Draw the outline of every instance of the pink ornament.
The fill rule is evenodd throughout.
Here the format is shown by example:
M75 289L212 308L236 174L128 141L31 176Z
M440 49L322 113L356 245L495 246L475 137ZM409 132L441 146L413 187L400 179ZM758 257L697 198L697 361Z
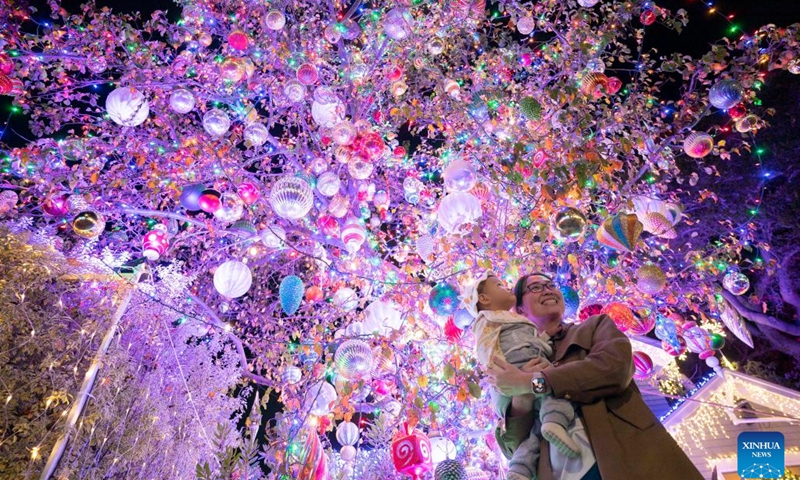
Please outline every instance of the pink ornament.
M702 158L710 154L713 149L713 138L708 134L704 132L694 132L685 138L683 148L685 153L692 158Z
M237 192L239 196L244 203L249 205L254 203L259 199L260 195L258 188L253 184L249 182L244 182L237 187Z
M346 248L351 254L355 254L362 246L366 239L366 229L356 218L350 218L344 227L341 232L341 238Z
M633 378L640 380L645 380L652 376L654 369L653 361L646 353L639 351L633 351L633 357L634 371Z
M41 204L42 209L45 214L55 217L59 217L66 216L69 212L68 194L55 194L47 197Z
M297 79L300 83L307 86L312 85L316 83L318 78L318 73L316 68L313 64L305 63L299 67L296 73Z
M14 87L14 85L12 81L11 78L4 74L0 74L0 95L5 95L10 94Z
M248 49L249 40L248 35L244 32L240 30L235 30L228 35L228 43L233 49L241 51Z
M612 95L616 93L620 90L622 86L622 82L619 78L615 77L608 77L608 82L606 90L607 94Z
M709 333L704 329L698 326L694 326L684 330L682 335L686 342L687 349L691 352L701 354L704 352L711 350L711 338Z
M402 78L404 72L401 66L396 63L388 68L386 73L387 79L391 82L396 82Z
M633 335L645 335L652 331L655 326L655 320L654 315L647 314L639 315L635 314L636 322L630 327L629 333Z
M662 349L669 354L676 357L682 355L686 350L686 342L683 338L679 336L678 338L680 346L680 349L674 349L667 341L662 341Z
M319 216L317 220L317 224L323 234L329 237L338 237L340 233L339 223L335 217L329 214L324 214Z
M404 474L411 476L413 480L417 480L421 479L424 473L429 471L433 468L431 454L431 448L429 439L423 432L416 430L406 422L403 426L403 432L392 441L391 447L393 463L398 472Z
M534 154L532 158L532 163L536 168L540 168L544 165L548 158L547 153L543 150L537 150Z
M199 196L198 203L201 210L207 213L213 213L217 211L221 206L221 202L219 193L213 190L206 190Z
M167 252L169 245L166 225L160 224L155 226L153 230L149 231L143 238L142 245L144 257L152 261L157 260Z
M9 55L0 52L0 74L6 75L10 75L12 72L14 67L14 63L12 59Z

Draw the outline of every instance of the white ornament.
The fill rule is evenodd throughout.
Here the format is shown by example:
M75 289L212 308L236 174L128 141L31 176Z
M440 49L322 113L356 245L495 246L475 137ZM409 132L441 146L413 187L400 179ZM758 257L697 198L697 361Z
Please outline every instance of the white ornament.
M267 247L277 249L283 249L286 245L286 233L284 229L277 225L273 225L266 228L260 232L261 240Z
M441 202L438 211L438 220L440 225L446 231L451 234L456 233L461 233L462 228L467 225L475 222L482 217L482 208L479 200L471 194L466 192L454 192L447 195Z
M257 147L264 145L269 137L269 132L265 125L258 123L253 123L246 127L243 133L244 139Z
M169 102L170 107L175 113L186 114L193 110L195 106L195 98L189 90L183 89L177 89L171 94Z
M247 293L252 284L252 273L247 265L242 262L234 260L229 260L218 267L214 275L214 285L217 291L222 295L229 298L236 298L242 296Z
M219 109L214 109L207 111L203 118L203 126L206 132L215 137L221 137L227 133L231 124L231 120L225 112Z
M141 91L131 87L119 87L110 93L106 100L106 109L109 116L114 122L120 125L131 127L140 125L146 120L149 114L149 104L145 96Z
M334 387L329 383L322 381L310 387L305 396L304 410L308 410L313 414L319 416L324 416L331 412L332 407L338 396Z
M333 303L346 312L354 310L358 305L359 301L357 293L351 288L344 287L337 290L333 297Z

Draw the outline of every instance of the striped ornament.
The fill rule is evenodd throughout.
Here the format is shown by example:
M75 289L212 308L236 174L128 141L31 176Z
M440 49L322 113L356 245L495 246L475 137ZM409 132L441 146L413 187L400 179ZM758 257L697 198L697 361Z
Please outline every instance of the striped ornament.
M634 250L639 237L643 230L643 224L640 222L635 214L620 214L606 219L597 232L597 238L600 243L615 249L627 252L630 252Z
M634 351L633 356L634 372L633 377L638 380L644 380L650 378L654 372L654 365L650 356L643 352L639 351Z

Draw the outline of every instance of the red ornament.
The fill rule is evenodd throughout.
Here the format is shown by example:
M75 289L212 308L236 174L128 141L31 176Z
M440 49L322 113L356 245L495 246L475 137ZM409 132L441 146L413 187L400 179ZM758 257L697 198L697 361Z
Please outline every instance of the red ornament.
M590 317L601 313L603 309L602 305L596 304L591 304L582 308L579 312L579 322L577 323L582 323Z
M144 235L142 243L144 257L150 260L155 261L167 252L169 246L167 230L163 224L159 224L152 230Z
M449 343L456 343L462 338L463 331L456 326L454 322L453 316L449 316L444 326L444 333Z
M736 120L744 116L748 112L744 104L741 103L731 108L728 111L728 113L732 119Z
M637 321L632 311L628 306L617 302L608 304L601 312L611 317L621 332L625 332L629 331Z
M199 196L198 203L201 210L207 213L211 213L212 214L218 210L221 206L220 196L219 193L213 190L206 190Z
M244 203L249 205L254 203L258 199L260 195L257 187L253 184L249 182L244 182L237 187L237 193Z
M640 15L640 20L642 24L646 26L650 25L654 23L657 17L656 13L652 9L648 9L643 11Z
M14 88L14 84L11 78L4 74L0 74L0 95L6 95L12 92L13 88Z
M248 49L249 39L246 33L240 30L235 30L228 35L228 44L234 49L239 51Z
M653 374L654 368L653 361L646 353L639 351L634 351L633 354L634 372L633 376L635 379L642 380L649 378Z
M324 296L323 292L321 288L317 286L311 286L305 290L305 297L306 301L315 303L321 301Z
M393 463L398 472L410 476L414 480L418 480L422 478L422 474L429 471L433 468L431 456L431 446L428 438L423 432L416 430L406 422L403 424L403 430L392 442L391 448Z
M13 61L9 55L0 52L0 74L6 75L10 75L12 73L14 65Z

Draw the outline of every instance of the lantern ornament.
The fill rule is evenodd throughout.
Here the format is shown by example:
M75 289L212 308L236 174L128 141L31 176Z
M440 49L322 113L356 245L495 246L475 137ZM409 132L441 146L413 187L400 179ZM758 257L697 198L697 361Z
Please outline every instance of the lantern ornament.
M228 260L218 267L214 274L214 285L217 291L226 298L237 298L242 296L247 293L252 284L252 274L248 266L242 262L235 260Z
M424 473L432 469L431 447L427 436L422 432L413 428L408 422L405 422L399 435L393 441L391 447L393 463L398 472L409 476L414 480L420 480Z
M154 229L145 234L142 242L143 252L143 256L149 260L153 261L157 260L167 252L169 245L167 230L166 226L162 224L157 224Z
M360 250L366 239L366 228L355 218L350 218L344 227L341 232L341 239L349 253L353 255Z

